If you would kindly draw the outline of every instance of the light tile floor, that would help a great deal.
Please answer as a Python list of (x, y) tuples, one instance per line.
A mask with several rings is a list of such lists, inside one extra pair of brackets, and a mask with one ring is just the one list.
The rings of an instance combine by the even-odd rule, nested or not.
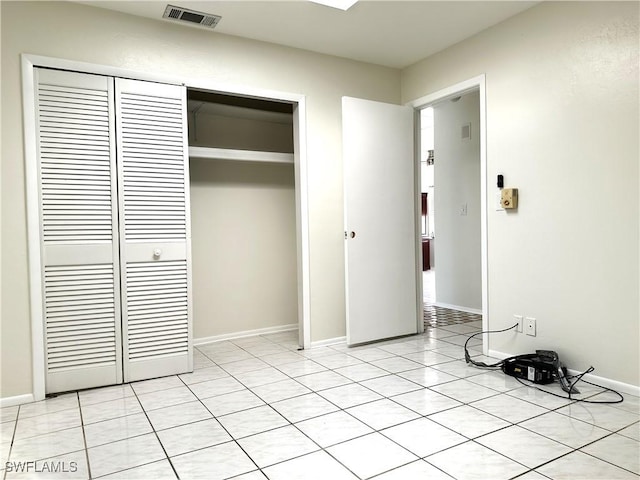
[[(622, 405), (595, 405), (571, 402), (534, 390), (499, 372), (481, 370), (465, 365), (461, 342), (465, 335), (480, 330), (479, 321), (427, 329), (425, 334), (354, 348), (336, 345), (298, 352), (295, 331), (197, 346), (194, 373), (66, 394), (37, 403), (1, 409), (2, 478), (206, 479), (229, 478), (249, 480), (340, 479), (508, 479), (610, 479), (640, 477), (640, 400), (627, 395)], [(611, 397), (585, 385), (583, 396), (594, 399)], [(25, 473), (18, 473), (19, 462), (38, 461)], [(482, 359), (480, 342), (473, 342), (472, 354)]]

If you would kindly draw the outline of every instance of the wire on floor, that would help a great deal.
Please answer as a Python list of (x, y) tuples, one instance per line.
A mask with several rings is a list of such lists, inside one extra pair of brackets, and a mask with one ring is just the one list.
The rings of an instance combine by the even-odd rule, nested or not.
[(493, 364), (487, 364), (483, 362), (479, 362), (472, 359), (469, 353), (468, 348), (468, 344), (471, 339), (478, 335), (485, 334), (500, 333), (508, 331), (517, 327), (519, 323), (517, 323), (512, 326), (505, 329), (500, 330), (486, 331), (482, 331), (474, 334), (468, 337), (464, 345), (465, 357), (466, 362), (482, 368), (501, 368), (504, 363), (505, 363), (506, 359), (500, 361)]
[[(594, 367), (590, 366), (587, 370), (575, 376), (567, 377), (568, 380), (575, 379), (570, 385), (568, 395), (566, 396), (554, 393), (531, 384), (518, 377), (513, 376), (517, 381), (523, 385), (563, 399), (585, 403), (596, 404), (614, 404), (621, 403), (625, 400), (621, 393), (607, 387), (593, 383), (583, 379), (585, 375), (594, 371)], [(580, 381), (602, 389), (603, 393), (610, 392), (620, 397), (615, 400), (601, 400), (603, 401), (583, 399), (572, 397), (572, 391), (574, 391), (574, 386)], [(484, 334), (502, 333), (517, 328), (518, 322), (512, 326), (501, 330), (485, 331), (478, 332), (469, 336), (464, 344), (465, 358), (466, 362), (480, 368), (493, 369), (503, 369), (504, 364), (510, 360), (518, 356), (512, 356), (491, 364), (477, 361), (471, 358), (468, 349), (468, 344), (470, 340), (476, 336)]]

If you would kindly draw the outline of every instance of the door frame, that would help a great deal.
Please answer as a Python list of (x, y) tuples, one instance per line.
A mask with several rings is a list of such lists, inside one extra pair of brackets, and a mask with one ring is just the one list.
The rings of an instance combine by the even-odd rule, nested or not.
[[(404, 104), (415, 108), (416, 118), (419, 118), (419, 111), (435, 103), (465, 94), (471, 91), (479, 91), (480, 117), (480, 171), (481, 193), (481, 259), (482, 307), (482, 331), (488, 331), (488, 228), (487, 224), (488, 212), (488, 201), (486, 139), (486, 74), (482, 74), (467, 80), (454, 84), (432, 93)], [(416, 275), (419, 287), (422, 293), (422, 273), (421, 264), (416, 264)], [(418, 258), (422, 259), (420, 229), (417, 227), (416, 247), (419, 251)], [(488, 334), (483, 334), (483, 354), (487, 354), (489, 349), (488, 344)], [(416, 172), (420, 171), (419, 142), (415, 157)], [(420, 177), (417, 172), (416, 177), (416, 191), (421, 192), (419, 187)], [(419, 121), (415, 122), (416, 130), (420, 128)], [(419, 133), (416, 137), (416, 142), (420, 141)], [(416, 205), (420, 199), (416, 195)], [(423, 303), (421, 294), (419, 302)], [(419, 219), (416, 220), (419, 225)]]
[(37, 154), (36, 150), (34, 68), (41, 67), (74, 71), (86, 73), (179, 85), (190, 88), (246, 97), (251, 97), (285, 102), (293, 104), (294, 158), (297, 261), (298, 313), (299, 346), (308, 349), (311, 344), (310, 319), (310, 272), (306, 121), (306, 95), (242, 86), (195, 78), (167, 75), (30, 54), (21, 54), (21, 63), (23, 103), (23, 118), (27, 227), (29, 278), (33, 401), (45, 399), (45, 347), (43, 319), (44, 312), (41, 275), (42, 267), (41, 232), (40, 226)]

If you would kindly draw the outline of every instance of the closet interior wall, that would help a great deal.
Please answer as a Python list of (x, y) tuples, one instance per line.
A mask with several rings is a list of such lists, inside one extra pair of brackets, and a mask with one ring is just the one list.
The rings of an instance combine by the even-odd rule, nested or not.
[[(294, 164), (286, 163), (200, 158), (190, 155), (193, 279), (194, 336), (196, 340), (264, 329), (297, 328), (298, 320), (295, 190)], [(189, 91), (188, 114), (190, 147), (211, 147), (237, 151), (293, 153), (293, 117), (290, 111), (272, 111), (267, 103), (267, 109), (247, 107), (225, 97), (221, 103), (215, 96)], [(283, 105), (274, 102), (272, 106), (277, 110), (282, 110)]]

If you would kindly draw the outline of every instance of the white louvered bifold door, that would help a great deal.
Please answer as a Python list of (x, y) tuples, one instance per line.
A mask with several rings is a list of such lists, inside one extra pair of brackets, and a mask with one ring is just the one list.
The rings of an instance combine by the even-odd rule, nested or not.
[(116, 98), (118, 142), (118, 168), (122, 286), (123, 344), (124, 380), (129, 381), (192, 371), (192, 363), (189, 194), (187, 126), (186, 119), (186, 87), (123, 79), (116, 79)]
[(43, 69), (36, 69), (36, 126), (39, 179), (44, 317), (46, 376), (46, 392), (51, 393), (122, 382), (121, 337), (115, 160), (114, 88), (113, 79), (99, 76)]

